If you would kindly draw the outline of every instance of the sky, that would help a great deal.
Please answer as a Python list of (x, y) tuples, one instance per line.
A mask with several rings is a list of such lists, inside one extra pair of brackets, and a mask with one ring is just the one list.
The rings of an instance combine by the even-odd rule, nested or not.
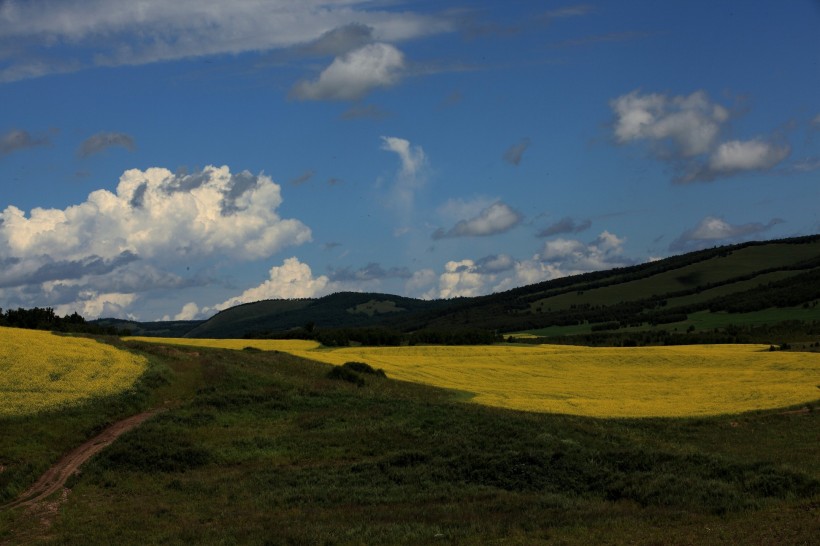
[(582, 272), (628, 266), (716, 245), (820, 233), (820, 2), (813, 0), (522, 1), (260, 0), (0, 0), (0, 308), (53, 307), (57, 313), (149, 321), (203, 319), (233, 305), (265, 299), (318, 297), (340, 291), (367, 291), (430, 299), (482, 295)]

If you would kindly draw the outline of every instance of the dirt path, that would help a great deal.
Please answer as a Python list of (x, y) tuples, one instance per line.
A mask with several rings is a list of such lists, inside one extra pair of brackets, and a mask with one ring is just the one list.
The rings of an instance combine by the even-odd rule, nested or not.
[(84, 463), (93, 456), (112, 443), (122, 434), (132, 429), (161, 411), (163, 409), (154, 409), (149, 411), (134, 415), (111, 425), (96, 436), (81, 445), (70, 452), (40, 477), (37, 482), (13, 501), (4, 505), (0, 506), (0, 510), (22, 507), (30, 507), (45, 500), (46, 498), (60, 490), (71, 475)]

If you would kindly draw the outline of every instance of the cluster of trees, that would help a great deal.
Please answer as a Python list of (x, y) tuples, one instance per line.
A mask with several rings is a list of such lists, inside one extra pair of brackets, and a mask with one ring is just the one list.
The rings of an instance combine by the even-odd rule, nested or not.
[(35, 307), (31, 309), (18, 308), (14, 310), (10, 309), (4, 312), (0, 307), (0, 326), (28, 329), (47, 330), (51, 331), (98, 334), (107, 335), (123, 335), (129, 333), (113, 327), (106, 327), (88, 323), (82, 316), (75, 312), (60, 318), (51, 307), (43, 308)]

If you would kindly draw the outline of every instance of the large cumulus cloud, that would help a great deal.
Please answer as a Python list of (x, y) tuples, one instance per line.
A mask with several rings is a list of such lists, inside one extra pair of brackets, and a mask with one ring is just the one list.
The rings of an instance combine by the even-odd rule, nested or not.
[(282, 202), (280, 187), (268, 177), (247, 172), (231, 173), (228, 167), (209, 166), (198, 173), (175, 174), (166, 169), (129, 170), (122, 175), (114, 192), (102, 189), (91, 193), (84, 202), (61, 209), (35, 208), (28, 213), (10, 204), (0, 214), (0, 258), (6, 266), (0, 272), (0, 302), (27, 305), (44, 301), (56, 306), (73, 304), (93, 317), (104, 310), (106, 300), (88, 307), (87, 302), (98, 301), (103, 293), (118, 294), (107, 299), (123, 309), (136, 300), (141, 292), (157, 288), (179, 287), (187, 283), (170, 271), (175, 267), (218, 256), (236, 260), (254, 260), (267, 257), (290, 245), (298, 245), (311, 240), (311, 230), (299, 220), (281, 218), (276, 211)]

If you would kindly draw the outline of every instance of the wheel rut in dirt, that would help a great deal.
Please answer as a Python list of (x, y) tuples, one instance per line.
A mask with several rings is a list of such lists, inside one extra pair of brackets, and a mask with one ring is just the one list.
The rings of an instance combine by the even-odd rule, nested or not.
[(67, 480), (82, 464), (116, 440), (122, 434), (134, 428), (163, 410), (165, 408), (157, 408), (134, 415), (110, 425), (96, 436), (85, 442), (67, 454), (58, 462), (48, 470), (27, 490), (16, 499), (4, 505), (0, 505), (0, 510), (31, 506), (43, 501), (63, 487)]

